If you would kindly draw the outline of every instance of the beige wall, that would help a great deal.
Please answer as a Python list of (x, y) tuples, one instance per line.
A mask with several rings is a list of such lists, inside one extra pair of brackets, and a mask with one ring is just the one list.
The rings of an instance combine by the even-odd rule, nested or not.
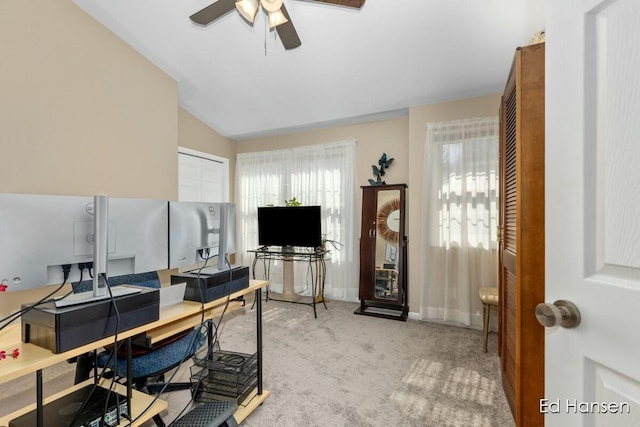
[(172, 198), (177, 194), (177, 165), (176, 160), (178, 123), (177, 106), (177, 86), (174, 81), (69, 1), (34, 2), (17, 0), (3, 0), (0, 16), (1, 99), (0, 104), (0, 142), (3, 172), (3, 178), (0, 182), (0, 192), (87, 195), (101, 193), (122, 197)]
[(244, 141), (238, 143), (238, 153), (270, 150), (350, 140), (356, 140), (356, 182), (357, 188), (356, 212), (360, 212), (362, 199), (359, 187), (369, 185), (368, 179), (373, 177), (371, 165), (376, 165), (379, 158), (386, 152), (388, 156), (394, 158), (394, 164), (386, 171), (385, 180), (388, 184), (407, 183), (409, 178), (407, 165), (408, 161), (408, 116), (394, 119), (361, 124), (340, 126)]
[(186, 110), (179, 107), (179, 146), (215, 155), (229, 159), (229, 180), (230, 186), (229, 191), (230, 201), (235, 200), (235, 172), (237, 143), (222, 136), (212, 129)]
[[(408, 136), (408, 116), (393, 119), (360, 124), (339, 126), (243, 141), (239, 142), (237, 147), (238, 153), (270, 150), (350, 140), (356, 140), (357, 144), (356, 153), (356, 181), (358, 185), (368, 185), (368, 179), (373, 177), (371, 171), (371, 165), (377, 164), (378, 160), (384, 152), (401, 164), (406, 163), (408, 154), (407, 140)], [(388, 184), (403, 183), (408, 179), (408, 172), (406, 168), (400, 168), (392, 166), (385, 177)]]
[[(155, 198), (173, 200), (177, 199), (177, 155), (178, 145), (230, 158), (231, 178), (235, 173), (235, 142), (225, 139), (178, 106), (176, 82), (68, 0), (43, 1), (3, 0), (0, 4), (0, 193), (19, 193), (77, 195), (107, 194), (114, 197)], [(21, 304), (35, 301), (49, 292), (49, 288), (0, 294), (0, 316), (13, 312)]]

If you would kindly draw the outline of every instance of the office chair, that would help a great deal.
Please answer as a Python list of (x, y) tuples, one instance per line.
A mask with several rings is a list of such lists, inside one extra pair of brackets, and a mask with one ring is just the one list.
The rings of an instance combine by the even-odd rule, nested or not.
[[(184, 361), (192, 357), (205, 343), (207, 337), (206, 328), (196, 328), (173, 336), (159, 343), (150, 349), (134, 352), (131, 371), (132, 385), (135, 389), (150, 394), (187, 389), (191, 387), (191, 383), (164, 383), (164, 374), (180, 365)], [(106, 350), (96, 355), (91, 353), (77, 357), (77, 361), (75, 382), (79, 383), (89, 378), (93, 367), (103, 368), (108, 366), (114, 375), (121, 378), (126, 378), (127, 370), (126, 349), (120, 349), (116, 358), (111, 356), (111, 351)], [(160, 282), (157, 272), (110, 277), (108, 281), (111, 287), (126, 284), (155, 288), (160, 288)], [(83, 281), (74, 285), (74, 293), (92, 290), (92, 281)], [(155, 416), (154, 420), (158, 426), (165, 426), (159, 416)], [(160, 382), (151, 380), (157, 378)]]

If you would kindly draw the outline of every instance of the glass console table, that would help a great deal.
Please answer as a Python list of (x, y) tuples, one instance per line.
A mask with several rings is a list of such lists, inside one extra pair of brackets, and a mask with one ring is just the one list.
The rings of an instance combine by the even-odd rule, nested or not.
[[(309, 305), (313, 307), (314, 317), (317, 318), (316, 304), (321, 302), (327, 310), (323, 294), (326, 265), (325, 261), (330, 251), (320, 248), (299, 248), (264, 247), (257, 249), (247, 251), (254, 254), (254, 260), (252, 266), (252, 272), (254, 280), (256, 276), (256, 266), (259, 260), (263, 264), (265, 275), (264, 280), (270, 281), (270, 269), (272, 261), (283, 261), (283, 293), (277, 293), (270, 289), (271, 285), (266, 288), (266, 302), (270, 299), (276, 301), (289, 302)], [(311, 278), (311, 295), (300, 295), (295, 293), (293, 289), (293, 262), (307, 262), (312, 271)]]

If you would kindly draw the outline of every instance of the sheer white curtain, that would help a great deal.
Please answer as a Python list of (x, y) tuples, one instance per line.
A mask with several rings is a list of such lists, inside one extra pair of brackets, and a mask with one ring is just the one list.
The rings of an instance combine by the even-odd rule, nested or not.
[[(270, 205), (281, 206), (285, 201), (294, 197), (305, 205), (320, 205), (322, 209), (322, 231), (328, 238), (344, 244), (339, 251), (329, 246), (332, 252), (327, 264), (324, 293), (329, 299), (358, 300), (358, 262), (355, 251), (357, 238), (354, 206), (355, 172), (355, 141), (344, 141), (288, 149), (238, 154), (236, 168), (236, 207), (239, 220), (237, 242), (237, 262), (250, 266), (253, 261), (253, 255), (245, 251), (258, 248), (257, 207)], [(301, 262), (294, 264), (294, 290), (302, 294), (309, 293), (310, 280), (308, 266)], [(281, 263), (271, 263), (270, 279), (276, 291), (282, 284), (282, 274)], [(262, 273), (261, 266), (256, 266), (257, 273)]]
[(424, 179), (425, 223), (423, 241), (425, 258), (422, 269), (423, 285), (421, 315), (423, 319), (456, 323), (468, 326), (482, 326), (482, 307), (478, 295), (479, 288), (487, 286), (497, 286), (497, 255), (498, 179), (498, 138), (499, 124), (497, 116), (427, 124)]

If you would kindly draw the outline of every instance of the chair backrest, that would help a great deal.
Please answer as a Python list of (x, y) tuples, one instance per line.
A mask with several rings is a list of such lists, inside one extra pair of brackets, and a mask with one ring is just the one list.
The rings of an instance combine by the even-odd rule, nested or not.
[[(152, 288), (160, 288), (161, 285), (157, 271), (147, 272), (143, 273), (122, 275), (120, 276), (108, 277), (108, 282), (110, 286), (116, 286), (124, 284), (127, 284)], [(93, 289), (93, 280), (87, 280), (73, 284), (74, 293), (90, 291)]]

